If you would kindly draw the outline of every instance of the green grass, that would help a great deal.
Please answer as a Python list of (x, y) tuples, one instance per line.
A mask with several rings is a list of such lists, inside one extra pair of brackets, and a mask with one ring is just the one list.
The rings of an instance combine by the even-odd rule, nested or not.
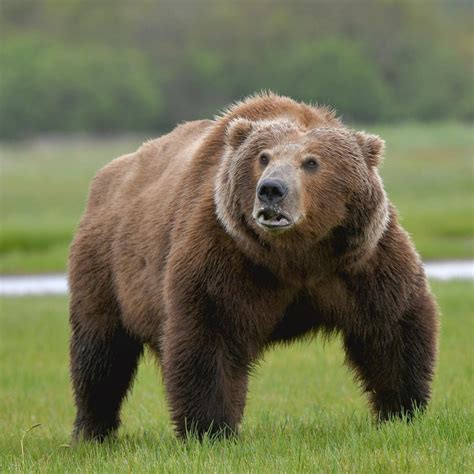
[(386, 158), (380, 170), (389, 196), (398, 208), (403, 226), (410, 232), (420, 253), (424, 259), (460, 258), (472, 258), (474, 253), (474, 130), (470, 126), (447, 124), (426, 126), (414, 125), (374, 128), (375, 132), (380, 134), (386, 141), (387, 149)]
[[(56, 141), (12, 145), (0, 144), (1, 162), (0, 273), (64, 271), (68, 246), (85, 204), (89, 183), (96, 171), (113, 158), (136, 149), (143, 140), (136, 137), (125, 137), (121, 139), (92, 139)], [(388, 193), (399, 209), (403, 224), (412, 235), (424, 259), (474, 257), (474, 202), (472, 198), (474, 188), (473, 171), (474, 134), (470, 126), (457, 124), (425, 125), (412, 125), (377, 127), (368, 129), (381, 134), (387, 141), (387, 157), (381, 170)]]
[(143, 140), (131, 137), (120, 139), (82, 139), (22, 144), (1, 145), (1, 215), (0, 238), (0, 273), (14, 273), (56, 271), (65, 271), (68, 247), (85, 205), (90, 181), (98, 169), (114, 158), (136, 149)]
[(343, 363), (343, 356), (338, 338), (323, 345), (320, 340), (276, 349), (268, 353), (251, 381), (248, 404), (240, 436), (236, 440), (199, 443), (195, 441), (183, 443), (176, 440), (171, 428), (158, 369), (148, 355), (141, 365), (133, 393), (125, 405), (122, 427), (117, 440), (101, 446), (88, 442), (69, 448), (69, 436), (74, 414), (68, 378), (67, 336), (67, 300), (63, 297), (5, 298), (1, 299), (0, 326), (0, 472), (257, 472), (279, 473), (284, 472), (473, 472), (474, 419), (472, 401), (473, 374), (474, 288), (470, 281), (432, 284), (443, 312), (439, 365), (435, 382), (433, 402), (425, 415), (412, 423), (390, 422), (378, 428), (371, 422), (365, 402)]

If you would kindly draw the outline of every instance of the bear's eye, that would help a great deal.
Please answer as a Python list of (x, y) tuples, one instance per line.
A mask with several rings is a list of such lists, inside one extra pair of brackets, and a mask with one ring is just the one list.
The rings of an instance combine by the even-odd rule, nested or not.
[(317, 169), (319, 165), (319, 164), (316, 158), (311, 156), (312, 157), (309, 157), (304, 161), (303, 166), (305, 169), (313, 171)]
[(269, 163), (270, 159), (269, 153), (263, 152), (259, 155), (259, 161), (261, 165), (265, 166)]

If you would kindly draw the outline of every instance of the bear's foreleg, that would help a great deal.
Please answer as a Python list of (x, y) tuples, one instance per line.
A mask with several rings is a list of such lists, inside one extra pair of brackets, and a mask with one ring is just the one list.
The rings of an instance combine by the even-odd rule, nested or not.
[[(427, 292), (411, 302), (410, 309), (404, 313), (402, 317), (390, 323), (386, 321), (374, 328), (366, 327), (364, 331), (351, 331), (345, 335), (345, 345), (347, 360), (354, 369), (364, 389), (368, 393), (371, 405), (379, 421), (405, 416), (410, 420), (416, 409), (423, 410), (429, 401), (431, 394), (431, 387), (436, 359), (438, 325), (435, 306), (431, 296)], [(374, 320), (374, 326), (378, 324)]]
[[(163, 356), (162, 363), (165, 387), (173, 421), (178, 435), (183, 439), (189, 435), (201, 438), (206, 434), (210, 436), (228, 436), (236, 433), (243, 414), (246, 399), (247, 385), (247, 368), (232, 356), (229, 350), (229, 342), (216, 333), (208, 332), (201, 326), (180, 323), (179, 318), (174, 318), (174, 324), (169, 325), (164, 336), (165, 343), (162, 349)], [(195, 323), (197, 318), (193, 318)]]

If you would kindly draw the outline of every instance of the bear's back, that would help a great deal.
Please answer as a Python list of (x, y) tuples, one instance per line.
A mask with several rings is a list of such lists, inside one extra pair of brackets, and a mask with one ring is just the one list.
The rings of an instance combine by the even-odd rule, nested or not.
[(184, 123), (177, 127), (171, 132), (159, 138), (146, 142), (135, 152), (116, 158), (100, 170), (93, 179), (90, 190), (87, 213), (103, 210), (109, 214), (113, 208), (122, 209), (127, 206), (142, 193), (152, 187), (161, 188), (163, 184), (169, 189), (175, 181), (178, 186), (180, 178), (188, 163), (201, 143), (202, 139), (213, 122), (209, 120), (203, 120)]

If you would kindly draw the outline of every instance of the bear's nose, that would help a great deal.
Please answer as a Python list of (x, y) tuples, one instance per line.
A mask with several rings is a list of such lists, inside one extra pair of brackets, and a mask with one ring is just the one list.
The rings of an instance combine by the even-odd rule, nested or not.
[(275, 179), (267, 179), (262, 181), (259, 185), (257, 189), (257, 194), (259, 198), (263, 203), (270, 204), (275, 204), (281, 201), (285, 197), (288, 192), (288, 187), (283, 181)]

